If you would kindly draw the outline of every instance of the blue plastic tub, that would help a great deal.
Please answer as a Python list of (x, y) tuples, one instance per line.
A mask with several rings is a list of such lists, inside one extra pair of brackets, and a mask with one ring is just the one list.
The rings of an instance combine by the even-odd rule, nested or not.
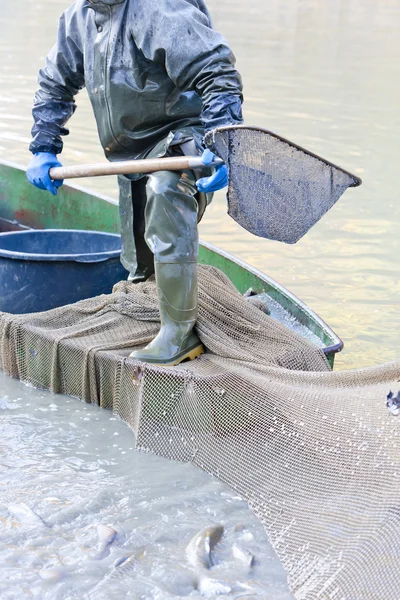
[(119, 259), (121, 248), (120, 236), (115, 234), (91, 231), (71, 230), (31, 230), (0, 233), (0, 311), (17, 314), (43, 311), (106, 293), (110, 293), (114, 284), (119, 281), (127, 278), (128, 273), (122, 266)]

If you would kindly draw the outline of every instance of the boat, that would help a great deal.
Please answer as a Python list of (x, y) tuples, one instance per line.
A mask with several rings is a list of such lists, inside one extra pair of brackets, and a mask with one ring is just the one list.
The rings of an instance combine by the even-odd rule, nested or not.
[[(72, 229), (101, 231), (115, 233), (119, 233), (119, 217), (118, 202), (114, 199), (77, 186), (63, 185), (56, 197), (31, 185), (26, 178), (25, 169), (13, 163), (0, 161), (0, 232), (33, 229)], [(322, 349), (333, 368), (336, 353), (343, 349), (343, 342), (322, 319), (303, 302), (283, 286), (265, 274), (239, 259), (207, 242), (201, 241), (199, 251), (199, 263), (216, 267), (226, 274), (241, 294), (256, 296), (262, 299), (268, 307), (271, 317), (279, 320)]]

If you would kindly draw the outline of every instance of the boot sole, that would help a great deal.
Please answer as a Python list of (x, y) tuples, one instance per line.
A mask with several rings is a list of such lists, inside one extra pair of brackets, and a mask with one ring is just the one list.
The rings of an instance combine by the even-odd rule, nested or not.
[(147, 360), (143, 358), (136, 358), (142, 362), (146, 362), (149, 364), (154, 364), (158, 366), (176, 366), (183, 362), (187, 360), (193, 360), (205, 353), (205, 347), (201, 344), (197, 346), (186, 351), (180, 355), (174, 357), (171, 361), (167, 361)]
[(182, 357), (176, 357), (173, 361), (164, 363), (157, 363), (161, 366), (176, 366), (182, 362), (186, 360), (193, 360), (205, 353), (205, 349), (203, 345), (200, 345), (195, 348), (186, 352)]

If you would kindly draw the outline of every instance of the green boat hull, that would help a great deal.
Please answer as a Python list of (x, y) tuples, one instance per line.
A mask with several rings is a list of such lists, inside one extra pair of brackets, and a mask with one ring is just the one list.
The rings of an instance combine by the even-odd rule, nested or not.
[[(63, 186), (56, 197), (29, 184), (26, 178), (24, 169), (11, 163), (0, 162), (0, 232), (30, 228), (41, 229), (51, 228), (92, 230), (114, 232), (119, 232), (119, 214), (117, 201), (105, 196), (77, 187)], [(227, 275), (242, 294), (251, 288), (255, 294), (265, 293), (318, 339), (332, 367), (335, 354), (343, 349), (343, 343), (324, 321), (300, 300), (277, 282), (233, 256), (205, 242), (200, 243), (199, 262), (217, 267)]]

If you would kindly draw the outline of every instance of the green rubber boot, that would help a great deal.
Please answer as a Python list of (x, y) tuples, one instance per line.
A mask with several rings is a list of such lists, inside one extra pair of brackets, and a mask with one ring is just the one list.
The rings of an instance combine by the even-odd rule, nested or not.
[(196, 322), (198, 311), (197, 288), (197, 263), (155, 263), (155, 270), (161, 322), (161, 328), (155, 339), (143, 349), (132, 352), (130, 357), (140, 361), (157, 364), (163, 366), (174, 366), (185, 360), (191, 360), (201, 355), (205, 350), (193, 328)]

